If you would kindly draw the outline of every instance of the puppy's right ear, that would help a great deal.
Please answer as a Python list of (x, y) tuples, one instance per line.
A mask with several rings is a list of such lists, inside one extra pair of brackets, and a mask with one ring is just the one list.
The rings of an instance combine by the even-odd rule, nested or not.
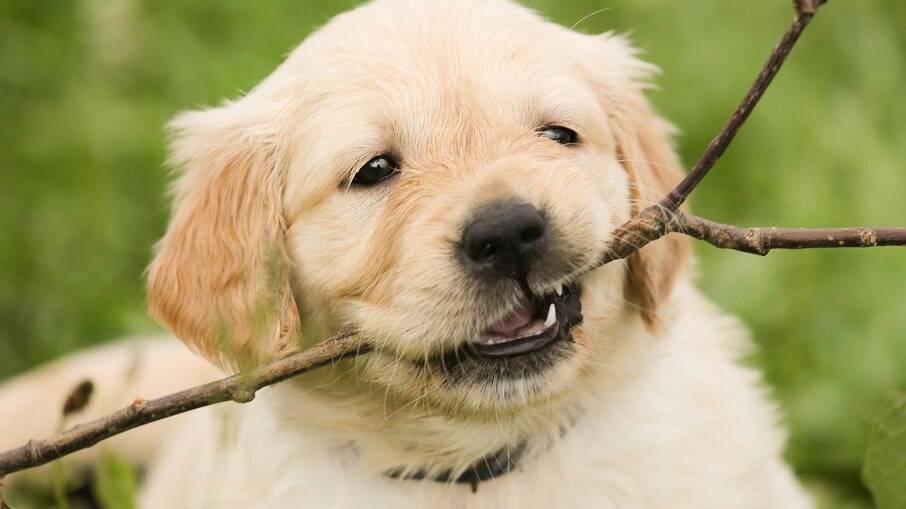
[(271, 357), (288, 348), (299, 329), (298, 316), (289, 283), (283, 239), (285, 228), (282, 201), (284, 177), (280, 168), (279, 140), (270, 110), (254, 103), (248, 98), (219, 108), (181, 114), (169, 124), (174, 136), (171, 149), (171, 163), (183, 172), (175, 185), (172, 218), (166, 234), (157, 246), (157, 254), (149, 269), (148, 296), (150, 313), (192, 348), (217, 364), (232, 365)]

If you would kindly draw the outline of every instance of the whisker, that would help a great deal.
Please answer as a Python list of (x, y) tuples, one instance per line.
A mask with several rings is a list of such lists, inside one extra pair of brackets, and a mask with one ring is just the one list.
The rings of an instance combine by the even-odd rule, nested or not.
[(592, 12), (584, 16), (571, 26), (569, 30), (574, 30), (581, 24), (591, 18), (597, 15), (612, 9), (611, 7), (605, 7)]

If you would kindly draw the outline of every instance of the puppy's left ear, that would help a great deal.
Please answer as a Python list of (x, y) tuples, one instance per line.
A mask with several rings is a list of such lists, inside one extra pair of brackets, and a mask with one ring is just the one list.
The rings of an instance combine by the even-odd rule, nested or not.
[[(631, 105), (628, 117), (619, 128), (618, 141), (618, 156), (629, 174), (631, 183), (630, 194), (633, 203), (631, 211), (633, 215), (656, 203), (673, 189), (683, 177), (678, 160), (668, 140), (667, 124), (660, 121), (645, 102)], [(628, 258), (629, 278), (627, 289), (627, 298), (639, 307), (643, 319), (650, 328), (657, 329), (661, 322), (660, 312), (663, 308), (662, 304), (669, 298), (677, 278), (686, 264), (689, 253), (689, 243), (687, 237), (671, 234), (646, 246)]]
[(272, 357), (291, 345), (299, 328), (298, 315), (291, 291), (283, 241), (286, 227), (283, 211), (283, 173), (280, 168), (279, 142), (274, 117), (267, 104), (260, 105), (248, 98), (213, 109), (182, 114), (169, 124), (175, 136), (171, 148), (171, 162), (183, 172), (176, 184), (171, 222), (149, 269), (148, 296), (150, 313), (170, 328), (181, 340), (216, 364), (236, 366)]
[[(657, 203), (681, 181), (684, 175), (677, 155), (671, 142), (672, 126), (656, 115), (644, 94), (648, 81), (657, 68), (638, 60), (635, 49), (622, 37), (609, 34), (602, 37), (605, 51), (600, 57), (611, 64), (607, 76), (601, 78), (605, 87), (605, 107), (610, 115), (616, 139), (617, 156), (629, 175), (630, 183), (631, 213), (635, 215), (649, 206)], [(679, 235), (671, 234), (646, 246), (628, 259), (629, 279), (626, 290), (627, 298), (639, 308), (642, 318), (650, 329), (657, 329), (661, 322), (661, 312), (687, 262), (690, 249), (688, 239)]]

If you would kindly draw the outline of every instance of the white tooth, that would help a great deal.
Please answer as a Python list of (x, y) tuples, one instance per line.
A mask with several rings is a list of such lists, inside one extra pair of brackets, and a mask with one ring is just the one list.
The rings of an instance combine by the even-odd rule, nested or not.
[(562, 283), (558, 283), (555, 289), (557, 296), (558, 296), (562, 297), (563, 291), (563, 285)]
[(555, 324), (556, 320), (556, 315), (555, 308), (554, 304), (551, 304), (548, 313), (547, 317), (544, 323), (544, 327), (548, 328)]

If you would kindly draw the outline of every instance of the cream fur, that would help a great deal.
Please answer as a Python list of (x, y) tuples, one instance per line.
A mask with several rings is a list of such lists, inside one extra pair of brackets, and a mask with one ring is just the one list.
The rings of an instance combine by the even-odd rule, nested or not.
[[(671, 238), (651, 245), (626, 262), (609, 265), (580, 278), (585, 322), (575, 330), (576, 352), (541, 373), (518, 379), (459, 384), (436, 370), (415, 368), (421, 360), (458, 346), (513, 310), (522, 293), (516, 284), (480, 285), (461, 269), (452, 253), (470, 211), (493, 199), (516, 197), (544, 210), (555, 229), (557, 257), (529, 275), (528, 286), (544, 294), (589, 266), (623, 220), (670, 189), (682, 174), (669, 141), (669, 127), (653, 113), (642, 93), (652, 72), (623, 38), (609, 34), (596, 37), (570, 32), (506, 0), (376, 0), (333, 20), (302, 43), (275, 72), (245, 97), (217, 108), (185, 114), (174, 121), (173, 163), (184, 170), (176, 186), (173, 220), (149, 272), (150, 311), (196, 351), (226, 368), (267, 360), (350, 325), (360, 329), (378, 350), (266, 390), (251, 405), (217, 407), (195, 413), (153, 464), (143, 494), (143, 507), (205, 508), (224, 507), (595, 507), (810, 507), (809, 501), (780, 457), (784, 439), (757, 373), (736, 363), (749, 342), (738, 323), (715, 310), (691, 285), (684, 240)], [(530, 447), (517, 472), (481, 485), (474, 495), (467, 486), (391, 479), (382, 474), (390, 469), (461, 471), (483, 456), (526, 440)], [(369, 159), (387, 151), (403, 160), (402, 175), (371, 190), (348, 187), (350, 176)], [(582, 144), (568, 148), (537, 136), (535, 130), (551, 123), (577, 130)]]

